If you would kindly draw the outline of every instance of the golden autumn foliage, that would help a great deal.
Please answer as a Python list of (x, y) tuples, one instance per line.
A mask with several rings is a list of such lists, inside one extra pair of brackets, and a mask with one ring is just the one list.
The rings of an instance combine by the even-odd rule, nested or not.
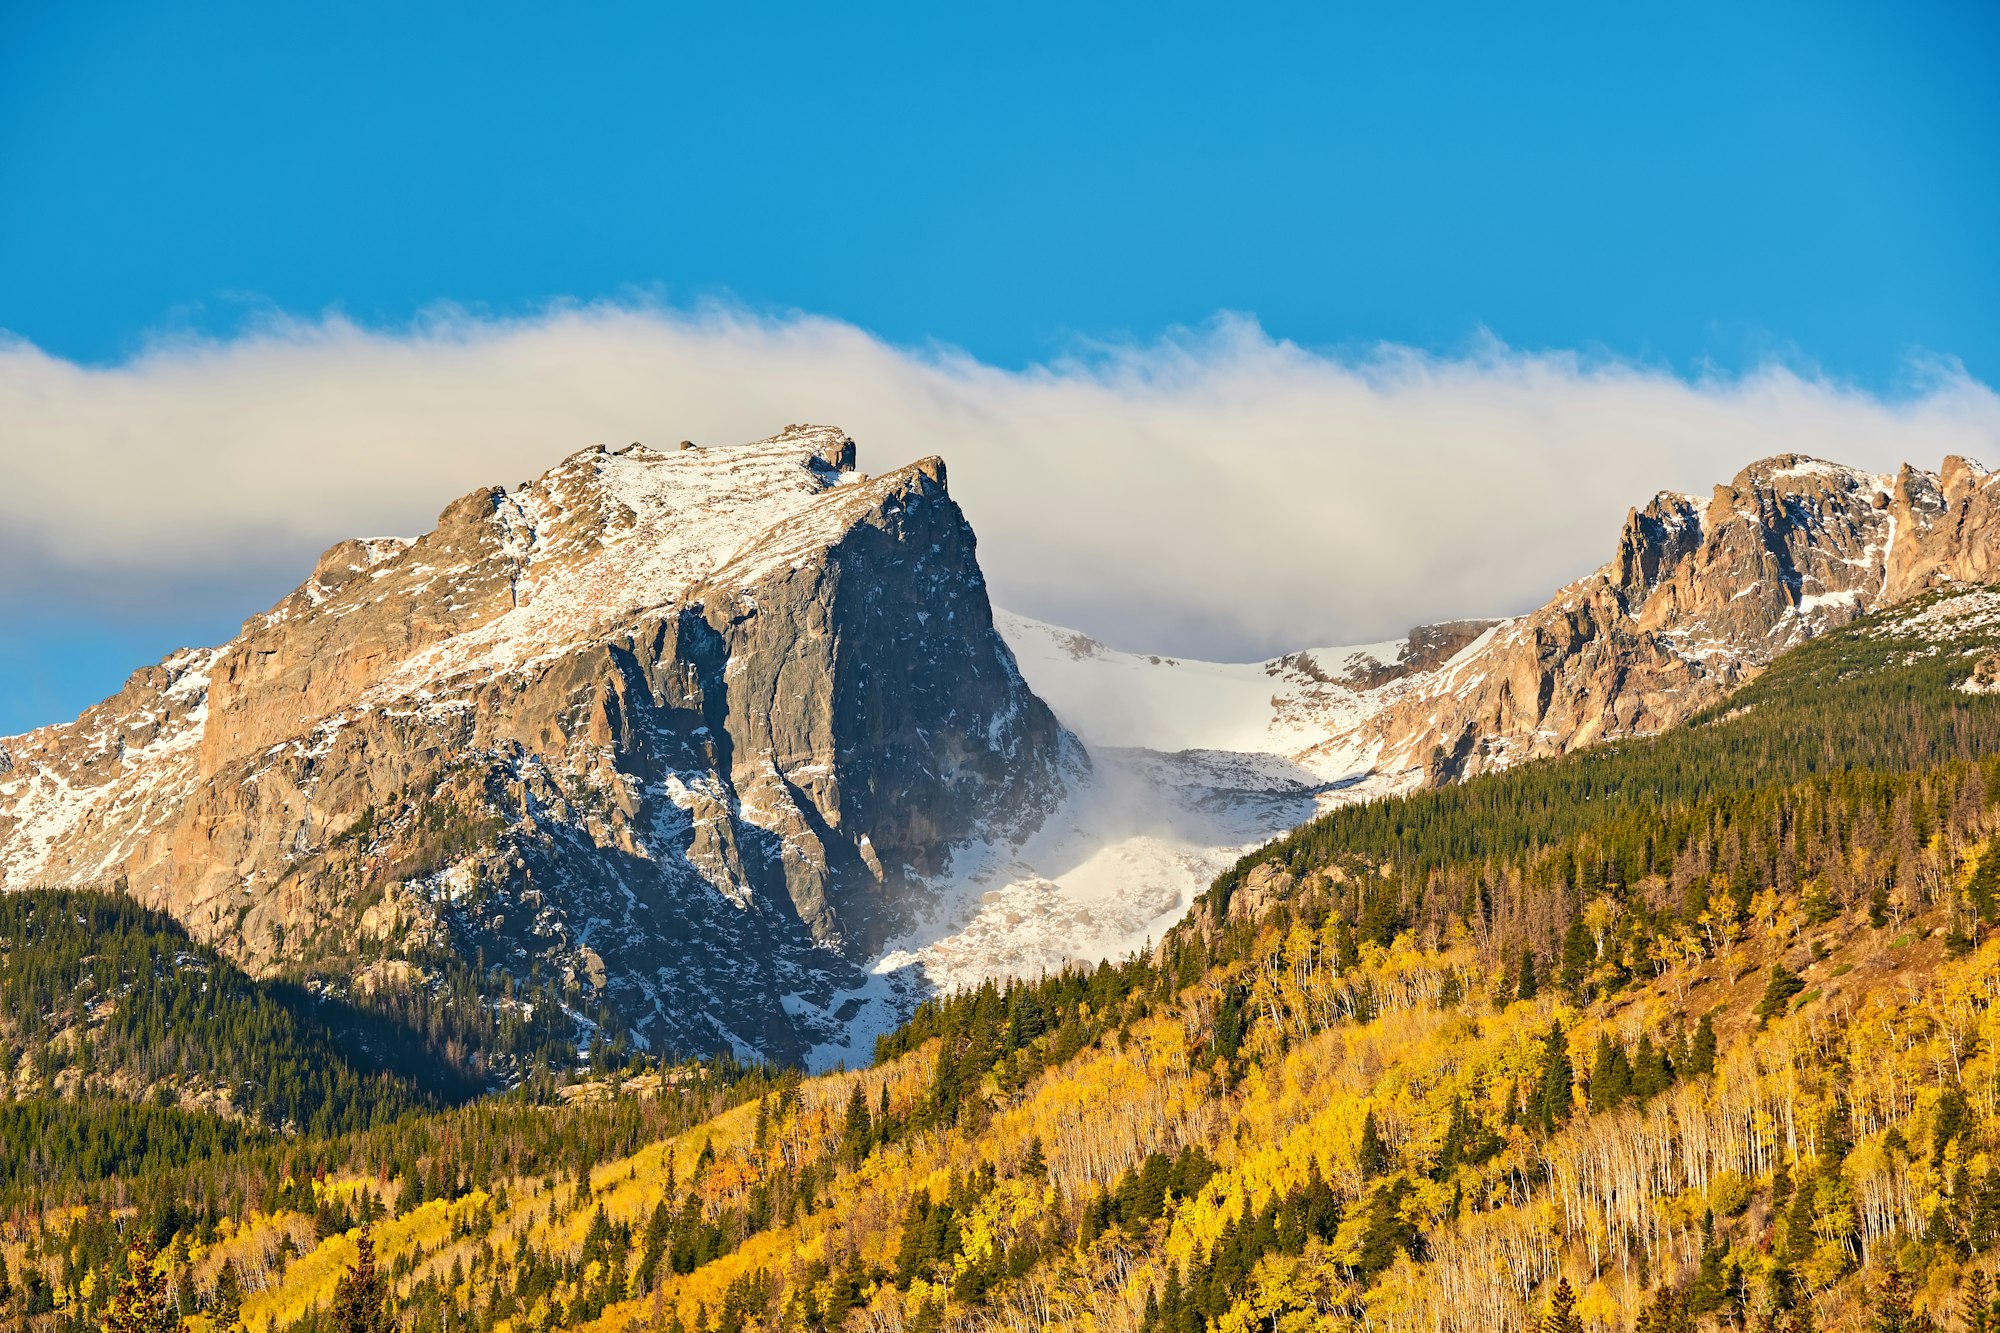
[(231, 1274), (249, 1333), (332, 1333), (325, 1310), (367, 1223), (409, 1333), (966, 1333), (1054, 1328), (1120, 1333), (1341, 1329), (1453, 1333), (1538, 1330), (1557, 1292), (1581, 1329), (1744, 1326), (1856, 1328), (1892, 1271), (1918, 1311), (1953, 1318), (2000, 1248), (2000, 802), (2000, 765), (1884, 777), (1841, 772), (1788, 788), (1690, 802), (1518, 853), (1418, 866), (1293, 862), (1258, 882), (1284, 891), (1256, 917), (1211, 901), (1148, 958), (935, 1000), (882, 1045), (874, 1068), (810, 1077), (749, 1070), (696, 1114), (669, 1122), (672, 1079), (604, 1076), (560, 1095), (427, 1118), (340, 1145), (295, 1145), (312, 1169), (278, 1179), (268, 1151), (248, 1204), (219, 1219), (109, 1202), (13, 1222), (0, 1254), (51, 1289), (35, 1333), (67, 1333), (94, 1304), (82, 1237), (150, 1225), (194, 1307)]

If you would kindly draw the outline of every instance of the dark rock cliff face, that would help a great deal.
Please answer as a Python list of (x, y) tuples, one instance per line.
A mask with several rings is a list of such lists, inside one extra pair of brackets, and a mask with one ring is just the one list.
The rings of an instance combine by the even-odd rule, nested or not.
[[(1053, 808), (1082, 752), (1023, 682), (994, 627), (972, 535), (934, 458), (871, 481), (853, 472), (853, 442), (825, 428), (798, 428), (744, 450), (585, 452), (520, 491), (480, 490), (446, 508), (436, 531), (414, 542), (343, 543), (327, 553), (309, 583), (219, 652), (172, 659), (81, 720), (9, 742), (17, 767), (0, 789), (0, 884), (119, 883), (256, 969), (373, 977), (399, 959), (407, 978), (443, 951), (520, 978), (556, 979), (577, 1018), (627, 1029), (655, 1048), (800, 1060), (844, 1035), (865, 961), (919, 916), (956, 847), (1025, 834)], [(152, 717), (120, 760), (107, 766), (105, 737)]]

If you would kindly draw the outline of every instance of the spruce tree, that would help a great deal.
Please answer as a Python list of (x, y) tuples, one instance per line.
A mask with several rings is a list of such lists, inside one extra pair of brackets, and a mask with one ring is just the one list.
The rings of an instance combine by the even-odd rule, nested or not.
[(392, 1306), (393, 1293), (387, 1275), (377, 1268), (371, 1230), (364, 1226), (358, 1236), (356, 1261), (338, 1281), (329, 1314), (333, 1333), (396, 1333), (397, 1325)]
[(1582, 997), (1584, 980), (1596, 960), (1595, 945), (1581, 914), (1573, 915), (1562, 944), (1562, 964), (1560, 980), (1564, 989), (1574, 995)]
[(1583, 1325), (1575, 1310), (1576, 1298), (1566, 1276), (1559, 1278), (1550, 1298), (1549, 1311), (1541, 1326), (1543, 1333), (1583, 1333)]
[(858, 1164), (867, 1157), (871, 1144), (871, 1122), (865, 1094), (858, 1080), (852, 1087), (845, 1115), (842, 1142), (843, 1151), (851, 1163)]
[(1709, 1076), (1714, 1072), (1717, 1049), (1717, 1042), (1711, 1014), (1704, 1014), (1698, 1024), (1688, 1055), (1687, 1072), (1694, 1076)]
[(1516, 996), (1520, 1000), (1531, 1000), (1537, 997), (1538, 990), (1533, 951), (1524, 949), (1521, 960), (1521, 966)]
[(1607, 1032), (1600, 1032), (1589, 1083), (1589, 1106), (1594, 1113), (1614, 1110), (1633, 1092), (1633, 1070), (1620, 1045)]
[(1995, 1322), (1992, 1308), (1994, 1291), (1992, 1280), (1985, 1271), (1975, 1269), (1965, 1278), (1960, 1303), (1960, 1321), (1966, 1333), (1995, 1333)]
[(911, 1318), (906, 1327), (907, 1333), (941, 1333), (943, 1326), (943, 1302), (936, 1295), (930, 1295), (917, 1303)]
[(1782, 1016), (1789, 1006), (1790, 1000), (1804, 989), (1804, 981), (1781, 962), (1772, 966), (1766, 989), (1755, 1011), (1761, 1026), (1768, 1023), (1772, 1018)]
[(1673, 1083), (1674, 1072), (1670, 1066), (1666, 1049), (1655, 1045), (1650, 1034), (1642, 1034), (1636, 1047), (1633, 1063), (1633, 1093), (1641, 1102), (1666, 1090)]
[(1816, 1242), (1812, 1227), (1816, 1209), (1817, 1182), (1810, 1168), (1801, 1168), (1790, 1203), (1785, 1210), (1785, 1234), (1779, 1254), (1782, 1260), (1789, 1263), (1801, 1263), (1812, 1255)]
[(1019, 1175), (1029, 1179), (1041, 1179), (1047, 1176), (1047, 1168), (1042, 1141), (1039, 1135), (1031, 1138), (1019, 1168)]
[[(1847, 1134), (1849, 1116), (1847, 1109), (1837, 1097), (1828, 1103), (1823, 1112), (1819, 1128), (1819, 1156), (1828, 1169), (1837, 1168), (1845, 1159), (1851, 1147)], [(1893, 1126), (1890, 1133), (1895, 1133)]]
[(210, 1312), (210, 1326), (217, 1333), (230, 1333), (241, 1328), (242, 1288), (233, 1260), (225, 1260), (216, 1277)]
[(1365, 1113), (1357, 1154), (1358, 1164), (1363, 1180), (1371, 1180), (1383, 1174), (1389, 1166), (1389, 1156), (1387, 1148), (1380, 1136), (1377, 1122), (1372, 1109)]
[(1702, 1245), (1697, 1270), (1685, 1293), (1685, 1306), (1689, 1314), (1699, 1316), (1714, 1312), (1724, 1305), (1726, 1294), (1725, 1262), (1728, 1247), (1715, 1236), (1713, 1212), (1706, 1212), (1702, 1222)]
[(1906, 1280), (1898, 1267), (1892, 1261), (1875, 1288), (1868, 1328), (1871, 1333), (1916, 1333), (1917, 1326), (1912, 1311), (1911, 1293)]
[(1532, 1097), (1530, 1107), (1530, 1120), (1545, 1132), (1550, 1132), (1566, 1121), (1573, 1107), (1572, 1088), (1575, 1073), (1569, 1057), (1566, 1037), (1560, 1024), (1552, 1024), (1545, 1041), (1542, 1073)]

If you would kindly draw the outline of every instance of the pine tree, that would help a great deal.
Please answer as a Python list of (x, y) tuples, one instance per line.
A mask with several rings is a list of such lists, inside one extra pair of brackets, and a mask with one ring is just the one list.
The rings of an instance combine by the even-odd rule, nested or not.
[(1868, 1328), (1873, 1333), (1916, 1333), (1917, 1326), (1912, 1315), (1912, 1300), (1907, 1281), (1898, 1267), (1891, 1263), (1876, 1286)]
[(330, 1309), (332, 1333), (396, 1333), (397, 1325), (392, 1306), (393, 1293), (387, 1276), (377, 1268), (371, 1230), (364, 1226), (358, 1236), (356, 1261), (338, 1281)]
[(1363, 1180), (1371, 1180), (1380, 1176), (1388, 1169), (1389, 1157), (1387, 1148), (1380, 1136), (1377, 1122), (1372, 1109), (1365, 1113), (1357, 1155), (1358, 1164)]
[(1550, 1299), (1549, 1312), (1541, 1326), (1544, 1333), (1583, 1333), (1583, 1325), (1575, 1310), (1576, 1298), (1566, 1276), (1560, 1277)]
[(1992, 1310), (1993, 1284), (1989, 1275), (1983, 1270), (1974, 1269), (1965, 1279), (1960, 1304), (1960, 1320), (1966, 1333), (1994, 1333), (1994, 1323)]
[(1690, 1047), (1687, 1062), (1687, 1072), (1695, 1077), (1713, 1075), (1717, 1049), (1717, 1042), (1711, 1015), (1704, 1014), (1697, 1025), (1697, 1029)]

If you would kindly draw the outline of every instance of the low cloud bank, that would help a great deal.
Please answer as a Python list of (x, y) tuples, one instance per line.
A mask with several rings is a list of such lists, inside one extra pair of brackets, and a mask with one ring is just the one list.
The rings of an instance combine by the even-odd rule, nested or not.
[(1704, 492), (1756, 457), (1794, 450), (1884, 471), (1957, 453), (2000, 464), (2000, 397), (1947, 364), (1927, 367), (1910, 394), (1892, 401), (1778, 367), (1695, 383), (1632, 364), (1489, 347), (1448, 359), (1390, 347), (1357, 357), (1326, 356), (1268, 337), (1252, 320), (1230, 317), (1141, 346), (1096, 347), (1025, 371), (998, 369), (951, 350), (896, 348), (838, 320), (599, 305), (504, 321), (441, 313), (407, 330), (369, 330), (339, 319), (273, 323), (225, 341), (169, 341), (115, 367), (80, 367), (18, 341), (0, 346), (0, 605), (121, 611), (167, 603), (206, 615), (257, 610), (297, 582), (321, 548), (347, 535), (423, 531), (446, 501), (481, 484), (515, 482), (592, 443), (741, 443), (800, 420), (836, 423), (853, 433), (870, 472), (940, 452), (976, 529), (997, 602), (1085, 630), (1122, 647), (1242, 660), (1302, 645), (1378, 640), (1424, 620), (1524, 610), (1608, 558), (1624, 511), (1663, 488)]

